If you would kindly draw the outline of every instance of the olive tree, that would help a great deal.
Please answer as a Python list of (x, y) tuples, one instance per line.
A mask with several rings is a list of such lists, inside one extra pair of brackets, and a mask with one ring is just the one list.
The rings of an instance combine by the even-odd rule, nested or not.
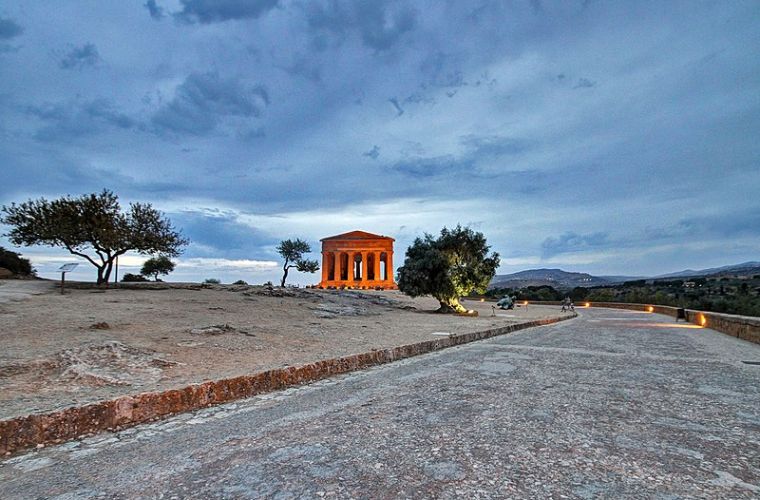
[(490, 247), (482, 233), (458, 225), (452, 231), (444, 227), (437, 238), (429, 234), (416, 238), (413, 244), (407, 249), (404, 264), (398, 271), (398, 286), (400, 291), (413, 297), (431, 295), (440, 302), (439, 312), (460, 313), (467, 311), (459, 301), (460, 297), (467, 295), (474, 291), (484, 293), (499, 265), (499, 253), (489, 253)]
[(188, 241), (177, 231), (163, 214), (147, 203), (131, 203), (128, 210), (122, 211), (117, 195), (107, 189), (101, 192), (74, 197), (67, 196), (52, 201), (42, 198), (2, 207), (0, 222), (13, 228), (6, 235), (14, 245), (44, 245), (64, 248), (74, 255), (84, 258), (97, 268), (97, 284), (107, 284), (116, 259), (131, 250), (145, 255), (158, 253), (168, 256), (178, 256)]
[(144, 262), (140, 273), (145, 276), (154, 276), (154, 281), (158, 281), (158, 275), (167, 275), (175, 269), (175, 265), (167, 255), (160, 255), (159, 256), (151, 258)]
[(289, 270), (294, 267), (301, 272), (305, 272), (314, 273), (320, 269), (318, 262), (315, 260), (304, 259), (303, 254), (311, 252), (310, 244), (300, 239), (290, 240), (283, 240), (277, 248), (278, 253), (284, 258), (283, 273), (280, 286), (284, 287), (285, 285)]

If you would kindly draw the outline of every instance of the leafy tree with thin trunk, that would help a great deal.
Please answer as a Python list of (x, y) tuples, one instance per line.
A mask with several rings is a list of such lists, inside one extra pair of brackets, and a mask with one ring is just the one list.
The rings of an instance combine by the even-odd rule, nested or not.
[(314, 273), (320, 269), (318, 261), (312, 260), (304, 259), (303, 254), (311, 252), (310, 245), (301, 239), (283, 240), (277, 248), (278, 253), (284, 258), (283, 271), (283, 275), (280, 286), (284, 288), (289, 270), (294, 267), (301, 272)]
[(462, 313), (467, 311), (459, 301), (460, 297), (468, 295), (472, 292), (484, 293), (500, 263), (498, 252), (489, 254), (490, 247), (482, 233), (458, 225), (455, 229), (450, 230), (444, 227), (437, 239), (426, 233), (423, 238), (417, 238), (407, 250), (404, 264), (398, 271), (398, 286), (400, 291), (413, 297), (431, 295), (440, 302), (439, 312), (452, 313)]
[(65, 248), (72, 254), (84, 258), (97, 268), (97, 284), (107, 284), (116, 259), (131, 250), (142, 254), (159, 254), (176, 257), (188, 242), (172, 225), (164, 215), (147, 203), (131, 203), (128, 210), (122, 212), (117, 195), (108, 190), (104, 190), (98, 194), (93, 193), (75, 198), (68, 196), (50, 201), (43, 198), (3, 207), (0, 222), (13, 228), (6, 235), (14, 245), (45, 245)]
[(158, 275), (167, 275), (175, 269), (175, 265), (167, 255), (160, 255), (159, 256), (151, 258), (144, 262), (140, 273), (145, 276), (153, 276), (155, 281), (159, 280)]

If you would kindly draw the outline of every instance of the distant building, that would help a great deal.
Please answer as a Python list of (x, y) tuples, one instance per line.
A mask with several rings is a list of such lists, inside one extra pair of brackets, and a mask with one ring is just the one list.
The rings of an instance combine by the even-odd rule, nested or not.
[(322, 279), (318, 287), (325, 288), (391, 289), (398, 289), (394, 280), (393, 253), (393, 244), (395, 240), (390, 237), (357, 230), (322, 239)]

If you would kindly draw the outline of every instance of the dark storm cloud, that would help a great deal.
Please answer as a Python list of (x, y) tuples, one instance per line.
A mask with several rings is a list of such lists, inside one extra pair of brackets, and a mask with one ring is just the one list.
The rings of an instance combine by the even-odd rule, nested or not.
[[(672, 269), (689, 248), (750, 261), (760, 243), (758, 202), (760, 142), (754, 138), (760, 127), (760, 47), (756, 34), (760, 6), (750, 3), (672, 1), (658, 4), (635, 2), (528, 1), (298, 0), (278, 2), (144, 0), (134, 3), (69, 1), (57, 6), (55, 16), (41, 2), (7, 3), (0, 13), (0, 55), (14, 78), (0, 78), (0, 161), (5, 175), (0, 183), (0, 204), (29, 196), (92, 192), (108, 186), (126, 199), (150, 200), (167, 212), (199, 211), (185, 216), (197, 252), (212, 257), (230, 252), (256, 259), (268, 255), (268, 238), (248, 226), (266, 218), (273, 234), (303, 228), (309, 239), (367, 224), (385, 232), (407, 225), (400, 247), (417, 233), (461, 220), (477, 220), (494, 245), (540, 262), (542, 255), (554, 264), (609, 261), (621, 274), (635, 257), (643, 272), (650, 261)], [(91, 72), (86, 51), (72, 56), (66, 72), (56, 66), (71, 48), (86, 49), (85, 41), (96, 44), (105, 60)], [(197, 207), (222, 207), (216, 216)], [(238, 241), (235, 236), (253, 231), (250, 241)], [(162, 17), (179, 22), (153, 23)]]
[(247, 85), (238, 79), (224, 79), (214, 72), (207, 73), (192, 73), (176, 89), (174, 98), (156, 112), (151, 121), (158, 131), (178, 134), (203, 135), (213, 131), (224, 117), (258, 117), (269, 102), (269, 94), (262, 85)]
[(21, 26), (11, 19), (4, 18), (0, 17), (0, 40), (9, 40), (13, 38), (22, 34), (24, 30)]
[(418, 12), (406, 2), (381, 0), (329, 0), (325, 1), (309, 1), (304, 4), (307, 20), (316, 37), (315, 42), (318, 47), (324, 48), (324, 41), (319, 38), (327, 35), (336, 36), (340, 42), (356, 30), (364, 45), (379, 52), (386, 51), (394, 47), (405, 34), (413, 30), (417, 23)]
[(258, 18), (278, 5), (278, 0), (181, 0), (182, 10), (174, 15), (182, 22), (207, 24), (231, 20), (250, 19)]
[(545, 239), (541, 245), (543, 258), (547, 258), (562, 254), (604, 248), (610, 245), (609, 236), (606, 232), (598, 232), (586, 234), (579, 234), (569, 231), (562, 234), (558, 237), (549, 237)]
[(109, 129), (129, 129), (136, 126), (135, 120), (117, 110), (113, 102), (107, 99), (97, 99), (92, 101), (59, 103), (48, 103), (37, 106), (30, 106), (26, 108), (27, 113), (39, 119), (46, 124), (37, 130), (35, 136), (38, 140), (49, 142), (65, 140), (96, 134)]
[(176, 226), (182, 228), (182, 232), (196, 245), (188, 250), (187, 257), (200, 257), (245, 258), (267, 246), (272, 246), (277, 243), (276, 239), (240, 221), (237, 214), (220, 210), (208, 209), (196, 211), (185, 211), (170, 214), (171, 219)]
[(96, 46), (92, 43), (87, 43), (79, 47), (73, 47), (63, 58), (59, 63), (60, 68), (65, 69), (82, 69), (88, 66), (94, 66), (101, 60)]
[(165, 12), (164, 8), (157, 5), (156, 0), (149, 0), (143, 5), (148, 11), (151, 17), (156, 20), (159, 20), (165, 17)]

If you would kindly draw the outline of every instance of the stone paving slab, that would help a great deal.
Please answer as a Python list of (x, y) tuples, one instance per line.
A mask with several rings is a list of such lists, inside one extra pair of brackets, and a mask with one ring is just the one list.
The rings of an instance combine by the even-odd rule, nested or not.
[(760, 359), (760, 347), (710, 330), (673, 327), (669, 318), (648, 314), (649, 320), (630, 321), (632, 313), (585, 310), (578, 319), (454, 348), (304, 386), (178, 416), (160, 422), (45, 449), (0, 462), (0, 498), (96, 498), (323, 498), (760, 498), (760, 367), (742, 362)]

